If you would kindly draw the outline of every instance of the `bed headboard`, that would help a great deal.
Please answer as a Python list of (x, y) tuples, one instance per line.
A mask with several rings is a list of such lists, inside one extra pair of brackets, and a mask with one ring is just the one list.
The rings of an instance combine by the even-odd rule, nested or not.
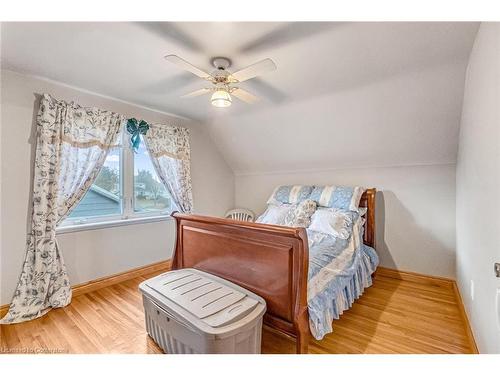
[(367, 208), (367, 212), (365, 216), (366, 221), (364, 227), (364, 242), (365, 244), (374, 248), (375, 246), (375, 204), (376, 188), (369, 188), (371, 189), (366, 189), (361, 198), (359, 206)]

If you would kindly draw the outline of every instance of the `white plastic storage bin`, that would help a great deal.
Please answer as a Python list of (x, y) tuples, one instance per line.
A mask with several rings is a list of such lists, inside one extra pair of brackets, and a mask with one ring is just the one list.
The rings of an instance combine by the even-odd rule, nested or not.
[(176, 354), (188, 353), (261, 353), (261, 336), (263, 316), (266, 310), (265, 301), (257, 295), (228, 281), (210, 274), (193, 269), (183, 269), (168, 272), (142, 282), (139, 287), (143, 296), (147, 332), (166, 353)]

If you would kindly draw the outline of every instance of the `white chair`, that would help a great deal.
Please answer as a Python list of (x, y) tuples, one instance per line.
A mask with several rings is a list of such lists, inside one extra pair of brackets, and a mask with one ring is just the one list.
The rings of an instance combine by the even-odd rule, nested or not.
[(253, 222), (255, 217), (255, 215), (252, 211), (247, 209), (237, 208), (238, 209), (233, 209), (226, 212), (225, 217), (228, 218), (235, 220), (242, 221), (246, 221)]

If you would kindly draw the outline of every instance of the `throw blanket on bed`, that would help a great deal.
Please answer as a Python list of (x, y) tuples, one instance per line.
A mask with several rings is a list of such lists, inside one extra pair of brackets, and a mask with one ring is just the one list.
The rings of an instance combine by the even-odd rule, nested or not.
[(353, 218), (352, 223), (349, 228), (351, 234), (348, 239), (342, 239), (322, 233), (308, 230), (309, 248), (308, 299), (309, 321), (311, 332), (316, 339), (321, 339), (328, 333), (332, 332), (332, 319), (338, 319), (342, 312), (350, 308), (352, 304), (363, 292), (364, 288), (371, 286), (372, 282), (371, 276), (378, 264), (378, 257), (374, 249), (362, 243), (363, 231), (362, 220), (357, 213), (352, 212)]

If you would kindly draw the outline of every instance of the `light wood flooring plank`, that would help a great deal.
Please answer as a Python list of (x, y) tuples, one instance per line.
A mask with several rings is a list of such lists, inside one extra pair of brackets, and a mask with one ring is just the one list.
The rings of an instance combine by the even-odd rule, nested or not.
[[(419, 282), (418, 278), (402, 280), (380, 274), (376, 276), (373, 287), (367, 289), (362, 297), (333, 324), (333, 331), (320, 341), (311, 338), (309, 352), (321, 354), (334, 353), (471, 353), (473, 350), (454, 290), (445, 283)], [(75, 297), (71, 305), (65, 308), (53, 310), (43, 317), (31, 322), (1, 326), (1, 349), (49, 351), (53, 350), (71, 353), (161, 353), (160, 349), (148, 336), (145, 329), (142, 301), (138, 284), (157, 273), (151, 273), (86, 293)], [(295, 353), (294, 340), (267, 327), (263, 331), (262, 353)]]

